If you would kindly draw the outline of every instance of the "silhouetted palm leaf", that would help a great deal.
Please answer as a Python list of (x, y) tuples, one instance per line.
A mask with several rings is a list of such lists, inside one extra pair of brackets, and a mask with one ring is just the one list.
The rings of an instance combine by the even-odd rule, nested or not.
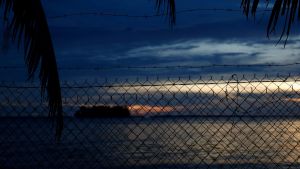
[[(274, 32), (280, 17), (284, 17), (284, 23), (281, 35), (278, 42), (280, 42), (285, 35), (285, 39), (286, 37), (284, 44), (285, 46), (290, 33), (292, 24), (294, 23), (296, 13), (298, 12), (298, 18), (300, 21), (300, 5), (299, 0), (275, 0), (275, 1), (269, 20), (267, 28), (267, 35), (269, 38), (270, 34)], [(176, 21), (176, 8), (175, 0), (156, 0), (156, 5), (158, 12), (163, 11), (163, 14), (164, 13), (168, 14), (169, 20), (171, 26), (175, 25)], [(244, 15), (248, 18), (251, 11), (251, 16), (255, 17), (260, 0), (242, 0), (241, 5), (242, 6)], [(265, 0), (266, 3), (269, 4), (270, 0)]]
[(24, 48), (25, 60), (28, 71), (29, 79), (32, 78), (38, 67), (40, 66), (40, 71), (39, 76), (41, 83), (41, 89), (42, 97), (47, 90), (47, 95), (49, 103), (49, 116), (57, 118), (56, 138), (59, 138), (61, 134), (63, 126), (63, 117), (61, 95), (60, 86), (56, 62), (55, 54), (45, 14), (41, 4), (40, 0), (0, 0), (0, 7), (4, 7), (4, 19), (10, 33), (13, 41), (17, 41), (18, 45), (24, 44)]
[(156, 4), (157, 12), (160, 13), (162, 11), (163, 14), (167, 14), (169, 18), (169, 22), (171, 26), (175, 25), (176, 23), (176, 5), (175, 0), (156, 0)]
[[(300, 9), (299, 4), (300, 6), (299, 0), (275, 0), (269, 20), (267, 28), (267, 36), (269, 37), (271, 33), (273, 33), (275, 30), (279, 20), (281, 16), (282, 17), (284, 18), (284, 23), (282, 31), (280, 38), (278, 42), (281, 41), (284, 36), (285, 36), (285, 40), (284, 45), (286, 45), (288, 37), (289, 37), (292, 24), (294, 23), (296, 13), (297, 13), (298, 10), (298, 19), (300, 19)], [(242, 0), (241, 6), (243, 7), (244, 14), (248, 17), (249, 13), (249, 9), (252, 8), (252, 14), (254, 17), (258, 6), (259, 0), (255, 0), (251, 3), (252, 0)], [(269, 2), (269, 0), (265, 1)]]

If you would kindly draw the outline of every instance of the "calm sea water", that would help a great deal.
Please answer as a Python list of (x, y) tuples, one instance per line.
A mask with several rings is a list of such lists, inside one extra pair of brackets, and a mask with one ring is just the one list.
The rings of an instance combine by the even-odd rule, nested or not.
[(45, 118), (0, 118), (0, 169), (21, 168), (229, 168), (299, 168), (300, 154), (300, 121), (291, 119), (242, 118), (197, 118), (193, 117), (161, 118), (156, 118), (135, 118), (113, 119), (84, 119), (66, 118), (64, 132), (60, 143), (56, 144), (54, 140), (54, 130), (52, 121)]

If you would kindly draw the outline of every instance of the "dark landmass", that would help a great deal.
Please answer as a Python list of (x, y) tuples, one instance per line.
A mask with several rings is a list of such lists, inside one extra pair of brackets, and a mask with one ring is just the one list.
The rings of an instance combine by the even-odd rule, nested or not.
[(74, 116), (77, 117), (99, 118), (118, 117), (128, 117), (130, 116), (130, 112), (127, 106), (95, 106), (89, 107), (85, 106), (81, 106), (79, 111), (76, 112)]

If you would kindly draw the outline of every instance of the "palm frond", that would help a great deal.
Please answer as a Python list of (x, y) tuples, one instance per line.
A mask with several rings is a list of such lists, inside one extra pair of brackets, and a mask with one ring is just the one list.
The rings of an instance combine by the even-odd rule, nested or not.
[(156, 0), (156, 5), (157, 13), (161, 13), (162, 11), (162, 13), (167, 15), (169, 19), (169, 23), (172, 27), (173, 26), (176, 24), (176, 5), (175, 0)]
[[(278, 26), (278, 22), (282, 17), (283, 19), (283, 26), (280, 37), (278, 41), (279, 42), (281, 41), (283, 37), (285, 37), (284, 46), (285, 46), (289, 37), (292, 26), (295, 20), (296, 14), (298, 11), (298, 20), (300, 20), (300, 5), (299, 0), (275, 0), (274, 5), (273, 4), (271, 15), (270, 15), (267, 27), (267, 37), (269, 37), (271, 33), (274, 33), (277, 26)], [(255, 0), (251, 3), (252, 0), (242, 0), (241, 6), (242, 6), (244, 14), (245, 14), (247, 18), (249, 14), (249, 9), (252, 8), (252, 14), (254, 17), (258, 6), (259, 0)], [(269, 2), (269, 0), (265, 1)]]
[(3, 14), (5, 22), (10, 32), (12, 41), (17, 42), (19, 45), (24, 44), (24, 50), (25, 60), (28, 72), (28, 78), (32, 79), (39, 66), (40, 70), (39, 76), (40, 80), (42, 98), (47, 92), (47, 96), (49, 105), (49, 116), (57, 118), (56, 127), (56, 138), (59, 139), (61, 135), (63, 127), (63, 116), (61, 95), (59, 79), (56, 62), (55, 54), (49, 29), (45, 14), (40, 0), (0, 0), (0, 7), (4, 8)]

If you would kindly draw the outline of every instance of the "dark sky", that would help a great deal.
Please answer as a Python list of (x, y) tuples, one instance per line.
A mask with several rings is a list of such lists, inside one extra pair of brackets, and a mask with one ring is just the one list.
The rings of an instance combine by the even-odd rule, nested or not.
[[(274, 36), (270, 40), (266, 38), (266, 26), (269, 13), (258, 12), (255, 20), (251, 18), (247, 20), (242, 12), (210, 11), (199, 11), (177, 14), (177, 25), (171, 29), (166, 18), (162, 17), (147, 18), (139, 18), (104, 16), (73, 16), (53, 19), (52, 16), (84, 12), (99, 12), (134, 15), (151, 15), (155, 13), (155, 0), (132, 0), (128, 1), (120, 0), (43, 0), (44, 7), (47, 15), (57, 56), (57, 60), (60, 67), (90, 67), (143, 66), (204, 65), (215, 64), (249, 64), (272, 63), (290, 63), (299, 61), (300, 36), (294, 31), (285, 49), (282, 44), (275, 45), (278, 38)], [(60, 71), (62, 79), (77, 79), (100, 78), (104, 76), (133, 76), (156, 75), (182, 75), (221, 74), (244, 73), (295, 72), (298, 68), (292, 67), (287, 69), (269, 68), (229, 68), (158, 70), (149, 69), (145, 70), (128, 70), (124, 69), (93, 71)], [(240, 9), (240, 0), (176, 0), (178, 11), (182, 10), (200, 8), (223, 8)], [(0, 58), (0, 66), (4, 65), (9, 66), (19, 65), (24, 66), (22, 52), (16, 52), (16, 47), (11, 46), (7, 55)], [(20, 74), (10, 69), (12, 74)], [(13, 77), (4, 75), (3, 79)], [(260, 10), (265, 7), (262, 3)]]

